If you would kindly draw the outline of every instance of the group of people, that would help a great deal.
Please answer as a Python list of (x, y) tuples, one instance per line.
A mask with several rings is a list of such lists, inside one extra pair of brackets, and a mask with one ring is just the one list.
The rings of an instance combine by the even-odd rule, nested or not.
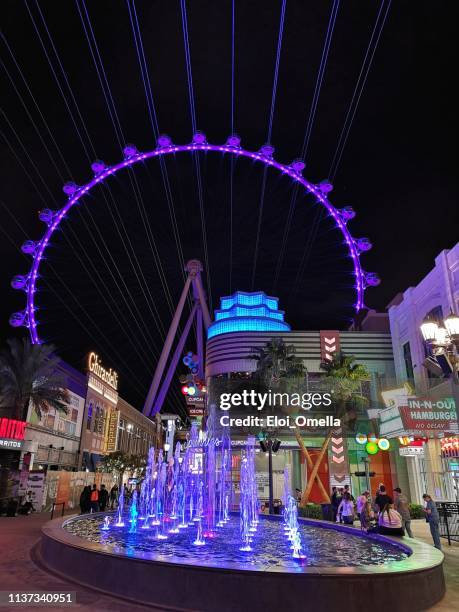
[(118, 486), (115, 484), (112, 488), (109, 493), (104, 484), (101, 485), (99, 490), (94, 482), (92, 486), (88, 485), (84, 487), (80, 497), (80, 504), (81, 514), (93, 512), (105, 511), (108, 507), (113, 509), (118, 497)]
[[(349, 525), (353, 525), (356, 519), (360, 520), (361, 529), (368, 532), (394, 536), (402, 536), (406, 534), (412, 538), (411, 517), (408, 502), (400, 487), (393, 489), (393, 497), (388, 494), (385, 486), (381, 484), (372, 503), (369, 491), (363, 491), (355, 501), (347, 484), (342, 488), (333, 487), (331, 501), (334, 521)], [(425, 502), (424, 512), (431, 532), (435, 547), (441, 549), (439, 530), (439, 515), (435, 504), (430, 495), (424, 493), (423, 498)]]

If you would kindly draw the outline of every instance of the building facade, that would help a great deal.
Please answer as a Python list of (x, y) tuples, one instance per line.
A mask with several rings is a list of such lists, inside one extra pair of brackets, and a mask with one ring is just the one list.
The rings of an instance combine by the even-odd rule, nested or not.
[(158, 423), (152, 421), (118, 395), (118, 375), (112, 368), (105, 367), (98, 355), (92, 351), (88, 357), (87, 390), (80, 446), (80, 467), (89, 471), (95, 471), (104, 456), (116, 451), (139, 456), (147, 456), (148, 450), (154, 443)]
[(27, 425), (25, 433), (25, 443), (21, 453), (21, 463), (26, 454), (30, 454), (29, 469), (77, 470), (79, 460), (79, 450), (86, 394), (87, 390), (86, 376), (62, 361), (59, 369), (65, 381), (69, 399), (67, 414), (58, 411), (50, 406), (39, 417), (30, 405), (27, 416)]
[(434, 430), (426, 418), (418, 424), (421, 429), (418, 436), (425, 439), (421, 447), (413, 445), (402, 451), (407, 463), (412, 500), (421, 503), (423, 493), (427, 491), (438, 500), (459, 501), (459, 453), (446, 455), (441, 445), (444, 439), (452, 436), (453, 441), (457, 441), (457, 410), (459, 399), (459, 389), (452, 376), (446, 378), (441, 372), (429, 367), (430, 350), (421, 333), (421, 325), (426, 318), (440, 322), (451, 313), (459, 313), (459, 242), (452, 249), (443, 251), (436, 257), (433, 269), (415, 286), (396, 296), (388, 306), (397, 383), (396, 388), (407, 382), (411, 390), (411, 399), (404, 398), (398, 405), (382, 414), (389, 435), (406, 435), (416, 439), (416, 432), (407, 430), (399, 415), (406, 403), (414, 402), (419, 399), (429, 402), (429, 406), (450, 406), (456, 416), (446, 428)]
[[(263, 348), (271, 339), (282, 339), (286, 345), (294, 345), (295, 356), (302, 361), (307, 370), (306, 380), (311, 389), (325, 375), (321, 365), (335, 351), (354, 356), (357, 363), (363, 364), (367, 369), (371, 378), (364, 391), (368, 399), (367, 407), (360, 416), (358, 425), (368, 432), (377, 434), (377, 421), (370, 419), (371, 414), (376, 415), (381, 407), (381, 389), (395, 380), (391, 338), (389, 333), (377, 331), (347, 331), (325, 330), (321, 331), (254, 332), (243, 331), (212, 336), (207, 342), (206, 377), (210, 404), (215, 400), (221, 379), (235, 380), (249, 378), (256, 369), (256, 361), (251, 357), (256, 349)], [(363, 460), (365, 454), (353, 435), (344, 438), (343, 444), (348, 473), (346, 480), (336, 483), (333, 478), (333, 467), (332, 444), (319, 467), (320, 478), (328, 492), (333, 484), (350, 483), (355, 494), (367, 488), (366, 480), (353, 474), (365, 470)], [(278, 437), (282, 440), (281, 447), (274, 460), (274, 489), (279, 492), (282, 488), (284, 466), (289, 464), (293, 487), (304, 490), (308, 479), (308, 466), (303, 463), (299, 447), (291, 431), (278, 432)], [(387, 452), (379, 452), (371, 458), (371, 471), (376, 473), (370, 483), (373, 491), (383, 481), (388, 488), (407, 486), (406, 467), (394, 448)], [(313, 461), (318, 457), (325, 436), (304, 436), (304, 443)], [(262, 497), (266, 492), (267, 464), (267, 459), (262, 452), (257, 459), (257, 471), (259, 468), (259, 493)], [(321, 501), (319, 488), (314, 484), (311, 497), (312, 501)], [(378, 330), (382, 325), (381, 320), (378, 320)], [(244, 430), (241, 437), (248, 434)], [(237, 463), (237, 457), (232, 461)]]

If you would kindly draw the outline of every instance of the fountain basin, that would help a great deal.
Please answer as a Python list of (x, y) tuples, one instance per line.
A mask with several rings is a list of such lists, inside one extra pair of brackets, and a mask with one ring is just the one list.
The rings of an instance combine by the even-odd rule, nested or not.
[[(304, 535), (306, 560), (293, 560), (281, 550), (282, 546), (288, 550), (282, 522), (275, 517), (262, 517), (260, 528), (275, 538), (256, 543), (260, 553), (235, 552), (240, 546), (229, 537), (223, 537), (233, 551), (233, 555), (209, 538), (204, 547), (180, 546), (180, 540), (171, 545), (173, 538), (195, 539), (195, 527), (189, 527), (190, 535), (173, 535), (164, 543), (151, 543), (141, 534), (124, 535), (129, 526), (122, 530), (111, 529), (114, 540), (109, 542), (110, 536), (94, 536), (96, 522), (103, 523), (104, 514), (51, 520), (42, 529), (41, 555), (43, 563), (51, 570), (83, 584), (138, 602), (155, 605), (163, 609), (213, 611), (238, 610), (265, 611), (281, 609), (303, 610), (312, 602), (315, 610), (328, 610), (333, 606), (346, 606), (353, 610), (405, 610), (408, 602), (411, 611), (427, 609), (442, 598), (445, 589), (442, 566), (443, 556), (440, 551), (417, 540), (363, 535), (357, 530), (320, 521), (301, 519), (300, 524)], [(337, 564), (332, 565), (328, 553), (321, 561), (312, 548), (315, 541), (318, 549), (331, 546), (335, 545)], [(375, 549), (376, 564), (361, 551)], [(356, 564), (359, 549), (367, 562)], [(339, 552), (341, 546), (346, 546), (348, 562)], [(388, 563), (380, 557), (380, 550), (387, 550)], [(274, 562), (281, 556), (282, 562)]]

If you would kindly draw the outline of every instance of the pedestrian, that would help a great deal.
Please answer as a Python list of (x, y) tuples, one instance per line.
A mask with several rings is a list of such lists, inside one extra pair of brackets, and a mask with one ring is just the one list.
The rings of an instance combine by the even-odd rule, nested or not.
[(413, 535), (411, 529), (411, 517), (408, 502), (406, 496), (402, 492), (401, 487), (394, 488), (394, 507), (397, 512), (401, 515), (402, 519), (402, 525), (408, 536), (408, 537), (413, 538)]
[(91, 512), (98, 512), (99, 510), (99, 492), (95, 483), (94, 483), (92, 487), (92, 489), (90, 493), (90, 506)]
[(386, 487), (382, 484), (380, 485), (375, 498), (375, 504), (377, 512), (379, 513), (385, 508), (387, 504), (392, 504), (394, 499), (388, 495), (386, 491)]
[(302, 501), (301, 500), (302, 494), (300, 489), (296, 488), (295, 490), (296, 500), (298, 504)]
[(364, 508), (368, 501), (369, 493), (368, 491), (364, 491), (358, 496), (357, 500), (356, 505), (357, 516), (361, 522), (361, 518), (360, 516)]
[(104, 484), (101, 484), (101, 488), (99, 494), (99, 499), (100, 511), (104, 512), (108, 503), (108, 492)]
[(353, 525), (354, 519), (354, 503), (351, 499), (351, 496), (349, 492), (344, 492), (342, 500), (338, 509), (338, 515), (342, 517), (342, 522), (347, 525)]
[(79, 503), (81, 511), (81, 514), (87, 513), (90, 511), (90, 507), (91, 487), (88, 485), (84, 487), (80, 496), (80, 501)]
[(403, 536), (404, 532), (402, 524), (402, 517), (394, 508), (392, 503), (387, 503), (379, 514), (377, 532), (382, 535)]
[(348, 493), (352, 502), (356, 501), (355, 500), (355, 499), (351, 493), (350, 490), (350, 486), (346, 484), (344, 487), (344, 493)]
[(374, 512), (371, 506), (371, 502), (367, 498), (366, 501), (360, 512), (360, 517), (361, 529), (364, 531), (369, 531), (371, 527), (375, 517)]
[(118, 499), (118, 490), (119, 492), (118, 485), (116, 484), (111, 488), (110, 493), (110, 508), (113, 509)]
[(439, 528), (440, 517), (435, 502), (429, 494), (424, 494), (423, 498), (426, 503), (424, 510), (426, 516), (426, 520), (429, 524), (430, 529), (434, 545), (437, 549), (441, 550), (441, 546)]
[(333, 520), (334, 522), (338, 522), (338, 509), (341, 502), (341, 497), (336, 486), (333, 486), (332, 488), (331, 503), (333, 515)]

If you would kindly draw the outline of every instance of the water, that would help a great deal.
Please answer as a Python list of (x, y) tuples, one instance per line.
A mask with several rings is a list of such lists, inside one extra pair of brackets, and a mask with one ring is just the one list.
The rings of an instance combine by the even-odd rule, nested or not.
[(103, 515), (75, 517), (64, 524), (65, 530), (86, 540), (107, 545), (116, 553), (133, 557), (147, 553), (157, 560), (176, 562), (185, 564), (226, 567), (235, 564), (244, 565), (244, 569), (254, 569), (262, 564), (267, 568), (283, 568), (289, 571), (296, 571), (303, 566), (332, 566), (336, 567), (370, 565), (379, 565), (408, 558), (408, 554), (400, 547), (374, 539), (305, 524), (299, 521), (298, 528), (302, 552), (306, 559), (296, 559), (292, 558), (292, 543), (285, 534), (283, 521), (260, 520), (257, 531), (252, 534), (251, 546), (255, 549), (250, 553), (238, 550), (241, 540), (239, 516), (231, 514), (227, 523), (222, 528), (216, 528), (211, 538), (204, 537), (205, 545), (199, 546), (192, 545), (196, 540), (200, 525), (200, 521), (168, 537), (167, 542), (155, 538), (155, 527), (130, 534), (128, 516), (124, 517), (125, 527), (110, 527), (109, 531), (101, 531), (104, 521)]

